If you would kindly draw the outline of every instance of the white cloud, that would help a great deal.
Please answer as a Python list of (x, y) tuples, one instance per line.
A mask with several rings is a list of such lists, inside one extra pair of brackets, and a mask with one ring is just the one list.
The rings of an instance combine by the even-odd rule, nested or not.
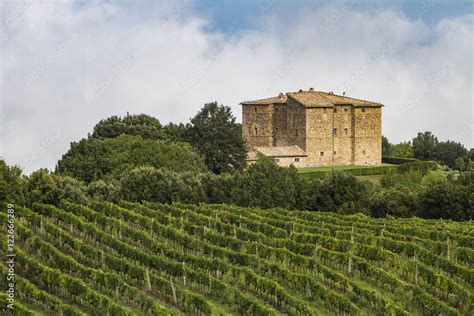
[(56, 162), (67, 150), (71, 141), (76, 141), (87, 135), (98, 120), (113, 115), (123, 115), (127, 112), (152, 114), (162, 121), (187, 121), (206, 102), (216, 100), (232, 107), (240, 120), (240, 101), (275, 95), (281, 91), (292, 91), (312, 86), (319, 90), (332, 91), (384, 103), (383, 133), (395, 142), (411, 139), (418, 131), (430, 130), (443, 139), (453, 139), (473, 147), (473, 50), (473, 15), (442, 20), (431, 28), (419, 21), (413, 21), (390, 9), (364, 12), (333, 5), (311, 9), (307, 7), (284, 16), (263, 12), (256, 12), (262, 22), (253, 29), (230, 35), (205, 30), (209, 21), (196, 13), (191, 2), (176, 2), (164, 5), (151, 2), (145, 6), (131, 5), (125, 8), (112, 3), (91, 2), (82, 6), (67, 1), (21, 2), (3, 2), (2, 10), (0, 100), (1, 104), (0, 153), (10, 164), (21, 164), (27, 173), (42, 167), (54, 168)]

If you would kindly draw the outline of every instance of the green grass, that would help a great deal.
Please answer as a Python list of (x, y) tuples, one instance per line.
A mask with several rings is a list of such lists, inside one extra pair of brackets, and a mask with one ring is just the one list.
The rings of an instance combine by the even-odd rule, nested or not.
[(380, 174), (376, 175), (371, 175), (357, 176), (355, 177), (359, 180), (367, 181), (371, 183), (376, 186), (380, 186), (380, 181), (383, 176), (383, 174)]

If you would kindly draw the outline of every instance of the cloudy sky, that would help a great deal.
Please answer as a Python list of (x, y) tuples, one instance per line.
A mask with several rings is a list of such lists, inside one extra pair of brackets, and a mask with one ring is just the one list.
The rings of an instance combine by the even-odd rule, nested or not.
[(241, 117), (239, 101), (272, 96), (282, 92), (313, 88), (383, 103), (383, 133), (393, 142), (409, 140), (419, 131), (430, 130), (443, 140), (450, 139), (462, 142), (467, 147), (472, 147), (474, 126), (473, 111), (473, 7), (469, 1), (428, 0), (422, 1), (288, 1), (281, 0), (243, 1), (197, 1), (187, 0), (165, 1), (54, 1), (1, 0), (0, 5), (1, 22), (0, 33), (0, 155), (10, 164), (19, 164), (28, 173), (42, 167), (53, 169), (58, 159), (68, 150), (70, 142), (86, 137), (96, 122), (105, 117), (129, 113), (146, 113), (157, 117), (162, 123), (188, 121), (205, 102), (215, 101), (230, 106), (240, 122)]

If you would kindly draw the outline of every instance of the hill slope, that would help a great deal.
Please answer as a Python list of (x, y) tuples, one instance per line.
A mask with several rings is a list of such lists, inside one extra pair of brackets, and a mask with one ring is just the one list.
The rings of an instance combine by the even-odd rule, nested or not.
[[(470, 223), (413, 219), (373, 219), (361, 215), (343, 216), (335, 214), (281, 210), (256, 210), (223, 205), (202, 206), (122, 203), (118, 205), (96, 202), (88, 207), (67, 203), (60, 209), (53, 206), (36, 204), (30, 209), (16, 208), (15, 218), (16, 230), (16, 305), (25, 313), (81, 315), (86, 314), (108, 315), (225, 314), (274, 315), (283, 313), (294, 315), (334, 314), (425, 314), (460, 315), (472, 312), (474, 292), (474, 231)], [(3, 284), (9, 271), (2, 260), (0, 273)], [(5, 240), (0, 254), (5, 257)], [(0, 299), (3, 303), (7, 296), (1, 295)], [(2, 221), (6, 222), (6, 215), (2, 213)]]

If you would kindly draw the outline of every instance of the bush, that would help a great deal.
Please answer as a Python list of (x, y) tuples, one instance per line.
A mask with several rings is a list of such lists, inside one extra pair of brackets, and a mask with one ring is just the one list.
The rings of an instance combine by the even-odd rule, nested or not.
[(383, 156), (382, 159), (382, 163), (392, 164), (399, 165), (411, 162), (415, 162), (419, 160), (418, 159), (410, 158), (404, 158), (389, 156)]
[(235, 173), (231, 183), (231, 191), (230, 200), (235, 204), (243, 206), (269, 208), (276, 207), (290, 208), (295, 208), (297, 201), (297, 196), (299, 184), (299, 180), (296, 168), (292, 167), (288, 168), (280, 167), (271, 159), (266, 157), (261, 156), (256, 163), (252, 164), (244, 172)]
[(59, 173), (75, 177), (86, 182), (90, 182), (102, 179), (117, 177), (126, 170), (140, 166), (149, 166), (169, 169), (175, 171), (185, 171), (204, 172), (206, 168), (203, 160), (189, 144), (185, 143), (169, 143), (164, 141), (149, 139), (144, 139), (138, 136), (122, 135), (114, 138), (100, 139), (93, 138), (80, 140), (80, 142), (71, 144), (71, 148), (62, 158), (58, 163), (56, 170)]
[(343, 172), (338, 171), (332, 173), (322, 180), (315, 179), (303, 182), (300, 205), (303, 209), (318, 211), (326, 211), (335, 212), (343, 214), (351, 214), (359, 212), (365, 212), (371, 184), (359, 181), (354, 176)]
[(402, 164), (397, 167), (397, 171), (400, 173), (404, 173), (416, 171), (420, 172), (422, 176), (427, 175), (429, 171), (432, 171), (437, 169), (437, 163), (433, 161), (412, 161), (414, 162), (409, 162)]
[(168, 203), (176, 202), (191, 203), (197, 203), (206, 201), (204, 188), (200, 176), (192, 173), (177, 173), (165, 169), (161, 169), (149, 167), (138, 167), (124, 173), (119, 182), (118, 198), (126, 200), (139, 202), (146, 201)]
[(345, 169), (337, 170), (329, 170), (325, 169), (300, 172), (299, 175), (304, 178), (309, 179), (322, 179), (336, 171), (348, 173), (357, 176), (375, 175), (392, 173), (396, 171), (396, 166), (372, 166), (368, 167), (354, 166), (355, 167)]
[(382, 189), (375, 192), (371, 197), (369, 203), (370, 214), (375, 217), (384, 217), (390, 215), (400, 217), (410, 217), (415, 214), (416, 206), (416, 197), (412, 190), (406, 187), (399, 186), (386, 189)]
[(428, 186), (419, 194), (418, 199), (419, 210), (418, 215), (425, 218), (441, 218), (459, 220), (468, 220), (474, 218), (474, 195), (472, 189), (472, 187), (460, 185), (459, 183), (446, 181)]
[(19, 167), (15, 166), (11, 167), (6, 164), (4, 160), (0, 160), (0, 202), (4, 201), (8, 203), (17, 203), (21, 204), (25, 203), (25, 191), (26, 183), (25, 179), (21, 175), (22, 171)]
[(36, 202), (55, 205), (60, 205), (64, 201), (69, 201), (82, 204), (87, 202), (88, 200), (86, 193), (86, 186), (80, 181), (72, 177), (54, 174), (50, 174), (48, 170), (44, 169), (39, 169), (31, 174), (27, 181), (26, 188), (27, 203), (30, 205)]

